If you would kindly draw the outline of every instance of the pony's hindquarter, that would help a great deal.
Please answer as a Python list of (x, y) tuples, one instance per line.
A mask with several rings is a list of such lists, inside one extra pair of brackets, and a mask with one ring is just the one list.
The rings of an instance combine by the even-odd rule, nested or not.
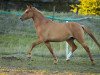
[[(75, 41), (78, 41), (86, 51), (89, 56), (90, 59), (93, 65), (94, 65), (93, 57), (92, 56), (90, 50), (85, 41), (84, 34), (84, 30), (80, 24), (72, 22), (73, 23), (67, 23), (70, 25), (66, 27), (70, 27), (69, 28), (73, 35), (73, 38), (77, 40)], [(67, 40), (67, 41), (72, 48), (72, 52), (74, 52), (77, 48), (78, 47), (74, 44), (73, 40)]]
[(84, 31), (80, 24), (75, 22), (69, 22), (69, 24), (68, 22), (66, 26), (70, 31), (71, 32), (73, 39), (74, 37), (77, 41), (81, 42), (84, 42)]

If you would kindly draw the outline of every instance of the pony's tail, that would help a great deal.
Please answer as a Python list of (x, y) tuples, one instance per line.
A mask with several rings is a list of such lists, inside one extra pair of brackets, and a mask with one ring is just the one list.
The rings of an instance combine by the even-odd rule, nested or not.
[(87, 33), (89, 34), (89, 35), (94, 41), (98, 46), (100, 49), (100, 45), (96, 39), (93, 34), (88, 28), (83, 25), (82, 26), (83, 30)]

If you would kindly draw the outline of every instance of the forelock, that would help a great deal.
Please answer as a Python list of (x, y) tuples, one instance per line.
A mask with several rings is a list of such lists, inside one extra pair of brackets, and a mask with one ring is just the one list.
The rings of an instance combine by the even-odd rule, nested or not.
[(26, 8), (25, 13), (28, 12), (28, 8), (27, 10)]

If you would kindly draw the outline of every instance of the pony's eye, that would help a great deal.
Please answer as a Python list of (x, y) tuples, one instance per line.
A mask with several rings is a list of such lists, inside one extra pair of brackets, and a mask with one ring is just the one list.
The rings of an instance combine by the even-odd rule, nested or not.
[(28, 12), (29, 11), (25, 12), (28, 13)]

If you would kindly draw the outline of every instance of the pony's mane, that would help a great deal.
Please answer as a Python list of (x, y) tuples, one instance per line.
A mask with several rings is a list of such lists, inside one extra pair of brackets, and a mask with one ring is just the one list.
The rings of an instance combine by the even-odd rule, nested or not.
[(34, 7), (32, 7), (32, 9), (41, 14), (42, 15), (44, 14), (36, 8)]

